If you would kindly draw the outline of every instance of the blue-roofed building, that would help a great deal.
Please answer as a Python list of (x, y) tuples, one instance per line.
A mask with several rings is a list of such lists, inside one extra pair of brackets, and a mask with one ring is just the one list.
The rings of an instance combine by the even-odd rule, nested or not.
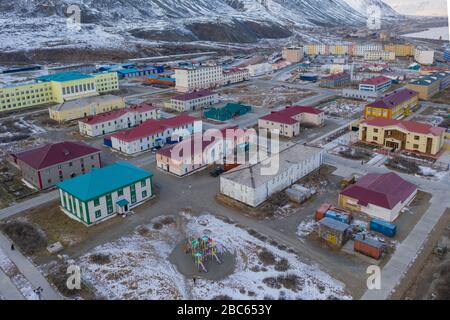
[(444, 53), (443, 57), (445, 61), (449, 62), (450, 60), (450, 46), (444, 48)]
[(73, 72), (64, 72), (47, 75), (41, 76), (36, 78), (35, 80), (43, 82), (52, 82), (50, 81), (58, 82), (62, 82), (79, 80), (93, 78), (93, 76), (79, 72), (75, 71), (71, 71)]
[(150, 67), (134, 68), (130, 68), (118, 70), (117, 71), (118, 74), (120, 79), (127, 78), (143, 77), (145, 76), (159, 74), (164, 72), (164, 67), (162, 66), (157, 66), (155, 67)]
[(132, 209), (152, 198), (153, 194), (152, 180), (153, 174), (149, 172), (125, 162), (119, 162), (112, 165), (99, 169), (94, 169), (89, 173), (57, 184), (60, 193), (61, 209), (65, 213), (71, 218), (81, 222), (89, 226), (95, 224), (102, 222), (118, 214), (126, 214)]

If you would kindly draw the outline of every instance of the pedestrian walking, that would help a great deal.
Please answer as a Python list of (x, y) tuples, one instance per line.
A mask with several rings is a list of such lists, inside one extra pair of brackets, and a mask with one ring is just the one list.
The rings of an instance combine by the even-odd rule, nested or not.
[(196, 283), (196, 278), (194, 276), (193, 280), (195, 286)]
[(11, 250), (14, 251), (15, 249), (15, 248), (14, 244), (11, 244)]

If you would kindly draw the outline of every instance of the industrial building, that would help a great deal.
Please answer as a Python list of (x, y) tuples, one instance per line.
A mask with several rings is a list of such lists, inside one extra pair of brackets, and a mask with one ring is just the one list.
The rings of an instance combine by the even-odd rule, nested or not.
[(418, 106), (419, 100), (419, 95), (417, 92), (404, 87), (387, 94), (379, 99), (373, 102), (366, 105), (364, 114), (366, 119), (372, 117), (381, 117), (391, 119), (397, 119), (402, 117), (407, 116), (411, 113), (411, 110)]
[(67, 72), (63, 73), (59, 73), (43, 76), (36, 78), (34, 82), (2, 87), (0, 89), (0, 112), (30, 107), (51, 103), (61, 103), (68, 101), (87, 97), (96, 96), (100, 94), (119, 90), (119, 80), (116, 72), (110, 72), (98, 73), (90, 75), (77, 72)]
[(112, 148), (118, 151), (129, 155), (149, 150), (156, 147), (163, 147), (167, 142), (171, 143), (175, 138), (176, 143), (193, 134), (202, 132), (202, 120), (186, 115), (181, 115), (172, 118), (156, 120), (150, 119), (137, 127), (112, 134), (109, 138), (110, 142)]
[(404, 180), (398, 175), (392, 172), (387, 174), (369, 173), (354, 184), (348, 187), (341, 192), (339, 196), (339, 205), (343, 208), (357, 212), (361, 212), (366, 214), (371, 217), (383, 220), (389, 222), (395, 221), (400, 214), (402, 209), (411, 203), (417, 193), (417, 186)]
[(206, 89), (202, 90), (195, 91), (177, 96), (171, 99), (170, 104), (168, 104), (168, 107), (173, 110), (180, 112), (188, 112), (210, 107), (218, 103), (219, 101), (219, 94)]
[(387, 91), (385, 90), (389, 89), (392, 84), (392, 80), (389, 78), (382, 76), (378, 76), (369, 79), (363, 80), (359, 85), (359, 90), (361, 91), (382, 92)]
[[(323, 150), (317, 148), (295, 144), (285, 149), (281, 150), (279, 154), (274, 154), (254, 165), (248, 164), (240, 166), (221, 175), (220, 180), (220, 191), (222, 194), (252, 207), (257, 207), (274, 194), (285, 189), (310, 173), (318, 169), (322, 164), (322, 158)], [(276, 174), (265, 174), (264, 170), (268, 170), (271, 165), (278, 165), (278, 170), (275, 169)]]
[(304, 124), (319, 126), (323, 125), (325, 121), (325, 111), (316, 108), (301, 106), (288, 106), (283, 110), (274, 112), (259, 119), (258, 124), (259, 129), (266, 129), (272, 132), (275, 130), (282, 136), (290, 138), (299, 135), (301, 125)]
[(61, 210), (68, 216), (73, 219), (83, 223), (88, 226), (94, 225), (107, 220), (119, 214), (126, 214), (136, 207), (142, 204), (152, 198), (154, 193), (152, 183), (153, 174), (130, 164), (124, 162), (120, 162), (100, 169), (95, 169), (84, 175), (62, 182), (57, 185), (59, 191)]
[(115, 132), (121, 130), (137, 126), (150, 119), (158, 119), (160, 116), (160, 111), (157, 107), (150, 104), (143, 103), (143, 104), (131, 106), (130, 107), (104, 113), (93, 116), (86, 117), (78, 122), (79, 126), (79, 130), (82, 135), (91, 137), (95, 137)]
[(351, 83), (351, 78), (350, 74), (346, 73), (337, 73), (339, 74), (335, 74), (327, 76), (321, 78), (319, 84), (320, 87), (324, 87), (335, 88), (345, 86)]
[(125, 99), (122, 97), (111, 95), (103, 95), (99, 96), (95, 96), (68, 101), (49, 108), (49, 117), (54, 120), (60, 122), (64, 122), (78, 119), (103, 113), (114, 110), (118, 110), (125, 107)]
[(143, 77), (151, 75), (161, 74), (164, 73), (164, 66), (156, 66), (152, 67), (132, 68), (127, 68), (119, 70), (117, 70), (118, 75), (120, 79), (126, 79), (139, 77)]
[(60, 182), (88, 172), (95, 168), (101, 167), (101, 152), (99, 149), (92, 147), (80, 142), (60, 142), (62, 143), (49, 144), (10, 155), (13, 163), (21, 170), (24, 181), (25, 180), (39, 190), (51, 188)]
[(359, 142), (381, 145), (386, 148), (398, 150), (404, 150), (430, 156), (434, 156), (439, 153), (445, 143), (445, 139), (446, 129), (429, 125), (428, 124), (411, 121), (404, 121), (382, 118), (374, 118), (363, 121), (360, 125), (359, 136)]

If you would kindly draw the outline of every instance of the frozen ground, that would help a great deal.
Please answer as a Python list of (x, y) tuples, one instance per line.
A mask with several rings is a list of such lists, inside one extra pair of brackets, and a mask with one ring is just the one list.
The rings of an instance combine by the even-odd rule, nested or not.
[[(207, 214), (198, 217), (183, 213), (185, 222), (181, 228), (180, 223), (163, 226), (160, 230), (155, 230), (152, 225), (139, 228), (131, 235), (96, 248), (91, 252), (80, 258), (79, 262), (85, 279), (95, 287), (99, 294), (112, 299), (195, 299), (206, 300), (218, 297), (228, 297), (234, 299), (261, 299), (265, 298), (304, 299), (325, 299), (333, 297), (341, 299), (351, 299), (344, 291), (344, 285), (318, 269), (318, 267), (305, 264), (295, 255), (281, 250), (250, 235), (247, 231)], [(186, 279), (169, 261), (168, 257), (177, 244), (189, 234), (202, 234), (205, 230), (209, 231), (222, 250), (234, 253), (236, 257), (235, 273), (219, 281), (197, 279), (196, 284), (190, 279)], [(107, 257), (106, 262), (96, 263), (92, 261), (92, 254)]]

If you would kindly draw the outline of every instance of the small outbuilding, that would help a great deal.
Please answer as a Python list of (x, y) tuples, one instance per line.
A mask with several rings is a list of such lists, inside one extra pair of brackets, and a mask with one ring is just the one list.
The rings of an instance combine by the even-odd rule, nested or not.
[(348, 239), (348, 231), (351, 226), (347, 224), (327, 217), (319, 221), (318, 234), (320, 238), (325, 240), (334, 246), (341, 247), (345, 244)]

